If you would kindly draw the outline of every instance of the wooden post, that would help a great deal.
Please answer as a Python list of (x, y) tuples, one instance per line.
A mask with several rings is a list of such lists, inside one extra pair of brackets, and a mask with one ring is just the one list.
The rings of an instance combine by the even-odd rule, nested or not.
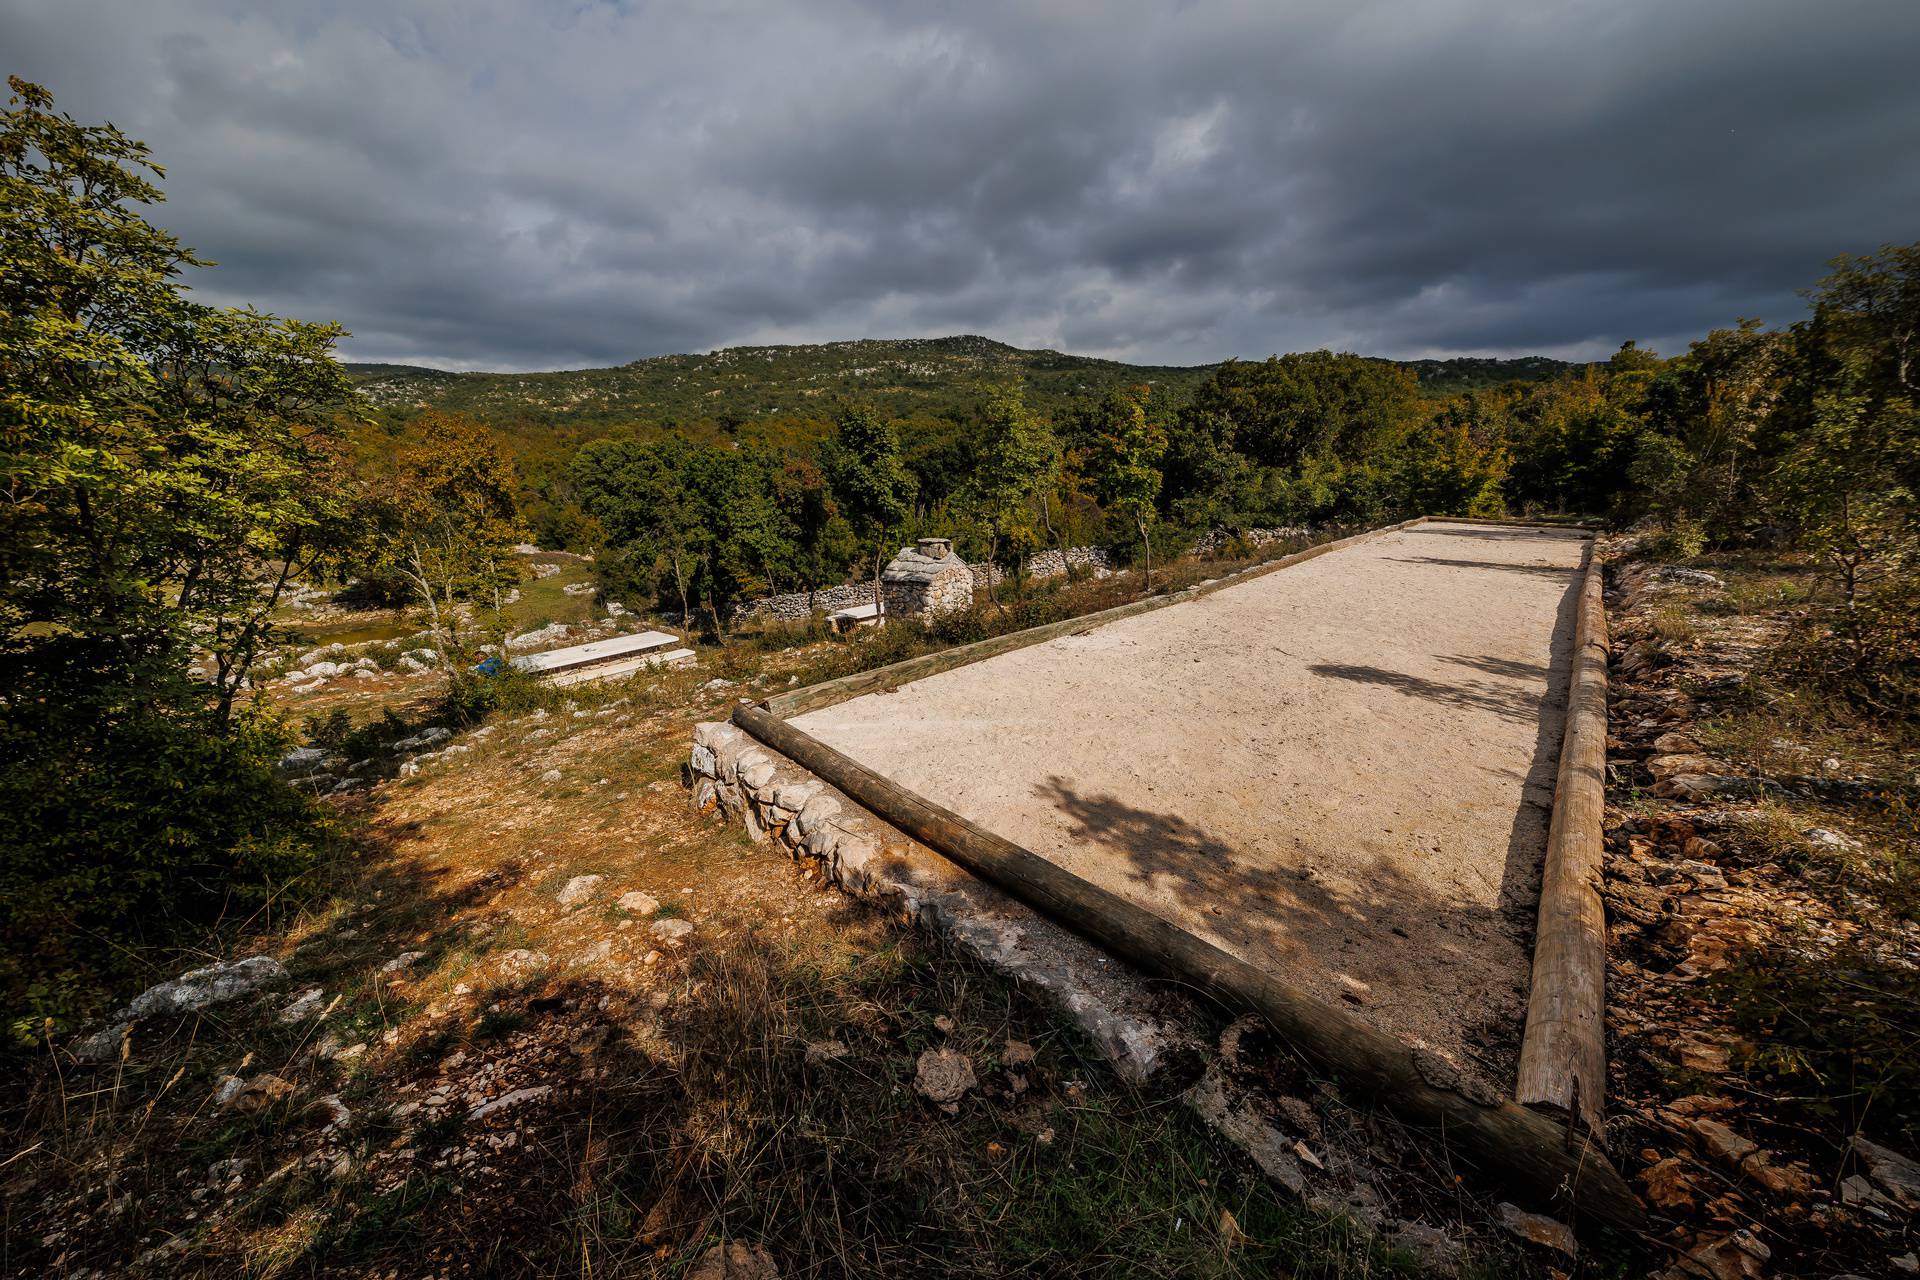
[(1590, 544), (1578, 603), (1566, 718), (1541, 890), (1528, 1012), (1515, 1095), (1523, 1105), (1547, 1107), (1562, 1116), (1576, 1116), (1594, 1138), (1601, 1138), (1606, 1080), (1604, 1040), (1606, 933), (1601, 893), (1606, 769), (1607, 703), (1607, 627), (1602, 590), (1602, 571)]
[(733, 722), (754, 738), (795, 761), (896, 827), (1153, 976), (1171, 979), (1212, 997), (1231, 1012), (1254, 1012), (1266, 1018), (1281, 1035), (1344, 1083), (1376, 1098), (1410, 1121), (1426, 1126), (1535, 1203), (1559, 1201), (1600, 1222), (1637, 1229), (1644, 1224), (1644, 1212), (1624, 1182), (1591, 1140), (1498, 1095), (1475, 1100), (1451, 1086), (1448, 1068), (1380, 1030), (975, 824), (897, 785), (761, 708), (741, 703), (733, 712)]

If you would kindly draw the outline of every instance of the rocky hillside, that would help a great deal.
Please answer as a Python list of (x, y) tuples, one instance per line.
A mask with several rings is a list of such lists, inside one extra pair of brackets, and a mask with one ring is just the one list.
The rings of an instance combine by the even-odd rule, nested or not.
[[(1182, 399), (1215, 367), (1137, 365), (1046, 350), (1025, 350), (975, 335), (931, 339), (875, 339), (816, 344), (725, 348), (705, 354), (664, 355), (616, 367), (541, 373), (454, 373), (405, 365), (359, 364), (347, 366), (366, 397), (376, 405), (393, 408), (430, 407), (458, 411), (491, 420), (564, 419), (585, 424), (617, 418), (651, 420), (742, 419), (768, 415), (814, 413), (846, 396), (883, 400), (902, 416), (972, 408), (982, 387), (1024, 377), (1032, 397), (1044, 405), (1117, 385), (1147, 383), (1171, 398)], [(1403, 362), (1434, 395), (1513, 380), (1536, 381), (1556, 376), (1571, 366), (1544, 356), (1507, 360), (1475, 358)]]

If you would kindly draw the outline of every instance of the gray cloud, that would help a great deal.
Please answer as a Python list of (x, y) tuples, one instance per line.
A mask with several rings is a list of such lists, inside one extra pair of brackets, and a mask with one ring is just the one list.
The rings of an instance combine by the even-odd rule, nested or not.
[(346, 324), (351, 357), (491, 368), (558, 368), (743, 342), (980, 332), (1013, 341), (1164, 363), (1326, 346), (1392, 355), (1607, 351), (1629, 336), (1670, 349), (1742, 314), (1789, 322), (1829, 256), (1915, 236), (1920, 190), (1920, 78), (1910, 74), (1920, 15), (1910, 0), (1767, 0), (1367, 3), (904, 3), (852, 0), (532, 5), (504, 0), (0, 0), (0, 45), (12, 71), (49, 85), (65, 110), (145, 137), (170, 172), (159, 220), (221, 266), (194, 281), (201, 297)]

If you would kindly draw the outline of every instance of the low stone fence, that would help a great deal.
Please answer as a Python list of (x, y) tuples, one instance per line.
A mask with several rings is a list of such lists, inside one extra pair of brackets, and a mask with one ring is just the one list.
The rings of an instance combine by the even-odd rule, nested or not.
[(1212, 530), (1196, 539), (1190, 554), (1203, 557), (1215, 555), (1237, 539), (1246, 546), (1257, 548), (1289, 539), (1310, 537), (1312, 531), (1304, 527), (1278, 527), (1274, 528), (1254, 528), (1239, 530), (1220, 529)]
[(812, 592), (802, 592), (771, 596), (738, 605), (731, 616), (734, 625), (753, 620), (805, 621), (814, 611), (828, 612), (873, 602), (875, 585), (869, 581), (842, 584)]
[[(811, 613), (832, 611), (872, 603), (875, 594), (870, 580), (843, 584), (811, 592), (798, 592), (765, 597), (736, 606), (731, 619), (733, 626), (752, 621), (805, 621)], [(1069, 547), (1064, 557), (1056, 547), (1036, 554), (1027, 560), (1028, 577), (1038, 580), (1061, 576), (1069, 563), (1076, 570), (1099, 572), (1111, 569), (1110, 560), (1104, 548), (1089, 546)], [(989, 590), (1007, 577), (997, 566), (971, 565), (975, 592)]]
[[(1067, 566), (1086, 573), (1103, 573), (1111, 570), (1111, 559), (1103, 548), (1092, 546), (1075, 546), (1067, 549), (1065, 556), (1056, 548), (1037, 553), (1028, 559), (1026, 568), (1028, 579), (1043, 580), (1057, 577), (1067, 572)], [(990, 590), (1011, 575), (996, 565), (976, 564), (971, 567), (976, 591)]]
[(769, 841), (846, 892), (895, 911), (942, 936), (1044, 998), (1072, 1019), (1125, 1079), (1140, 1084), (1192, 1057), (1197, 1046), (1177, 1024), (1177, 1009), (1098, 949), (950, 862), (927, 851), (826, 782), (726, 721), (696, 724), (685, 779), (692, 811), (741, 823), (754, 841)]

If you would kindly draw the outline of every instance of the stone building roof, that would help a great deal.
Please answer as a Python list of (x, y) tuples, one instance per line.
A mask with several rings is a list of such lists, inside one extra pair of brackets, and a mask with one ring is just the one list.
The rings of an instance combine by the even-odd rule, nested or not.
[(948, 546), (943, 539), (921, 539), (919, 546), (904, 548), (888, 563), (882, 574), (882, 583), (905, 584), (913, 583), (926, 584), (934, 582), (951, 573), (957, 573), (970, 576), (971, 570), (964, 560), (949, 550), (942, 555), (927, 554), (929, 550), (941, 550)]

